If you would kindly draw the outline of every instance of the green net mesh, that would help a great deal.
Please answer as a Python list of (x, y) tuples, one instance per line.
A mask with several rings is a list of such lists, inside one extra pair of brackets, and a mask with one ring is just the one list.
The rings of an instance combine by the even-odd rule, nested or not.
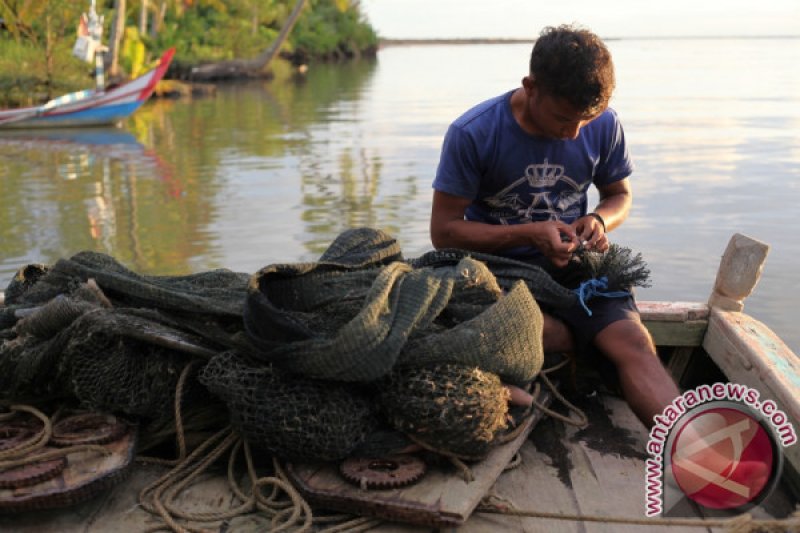
[[(504, 422), (505, 397), (501, 382), (525, 384), (542, 369), (542, 317), (535, 299), (562, 308), (577, 304), (577, 296), (537, 267), (500, 257), (457, 250), (436, 251), (405, 261), (396, 240), (379, 230), (360, 228), (343, 232), (316, 263), (272, 264), (251, 276), (222, 269), (185, 276), (146, 276), (132, 272), (110, 256), (86, 251), (49, 266), (29, 265), (20, 270), (6, 289), (6, 305), (0, 308), (0, 402), (33, 397), (65, 398), (99, 410), (118, 412), (169, 427), (179, 375), (190, 362), (205, 368), (189, 377), (185, 407), (208, 404), (216, 397), (225, 402), (231, 422), (255, 445), (285, 458), (329, 460), (396, 442), (387, 426), (406, 432), (437, 448), (471, 456), (488, 448)], [(623, 284), (637, 281), (647, 272), (639, 256), (632, 257), (623, 250), (583, 259), (578, 278), (602, 273)]]
[(457, 363), (473, 365), (494, 373), (515, 384), (532, 380), (541, 368), (542, 358), (541, 333), (542, 315), (529, 291), (520, 281), (505, 295), (485, 263), (466, 256), (457, 261), (417, 268), (406, 262), (384, 260), (397, 255), (384, 253), (386, 239), (375, 233), (376, 261), (360, 261), (357, 268), (342, 259), (351, 240), (358, 244), (359, 257), (364, 257), (365, 235), (345, 232), (334, 243), (337, 261), (323, 260), (315, 264), (271, 265), (255, 274), (251, 280), (244, 312), (244, 322), (249, 338), (258, 349), (258, 357), (290, 372), (316, 379), (367, 382), (383, 377), (397, 364), (407, 366), (436, 363)]
[(346, 457), (374, 431), (378, 428), (378, 419), (369, 395), (342, 383), (326, 382), (291, 376), (268, 365), (251, 363), (233, 350), (216, 355), (203, 369), (199, 379), (211, 391), (224, 400), (229, 410), (231, 422), (250, 443), (277, 456), (292, 460), (337, 460)]
[(92, 252), (83, 252), (48, 267), (29, 265), (18, 272), (7, 288), (0, 356), (0, 399), (40, 396), (75, 399), (86, 407), (153, 419), (172, 416), (176, 384), (182, 368), (194, 359), (206, 359), (221, 350), (233, 347), (242, 333), (241, 312), (249, 276), (221, 270), (186, 276), (144, 276), (130, 271), (110, 256)]
[(444, 364), (427, 367), (408, 368), (392, 371), (380, 396), (380, 403), (394, 427), (412, 436), (418, 441), (435, 450), (467, 458), (479, 458), (487, 453), (497, 433), (506, 427), (506, 416), (508, 412), (508, 394), (497, 375), (472, 367), (454, 364)]

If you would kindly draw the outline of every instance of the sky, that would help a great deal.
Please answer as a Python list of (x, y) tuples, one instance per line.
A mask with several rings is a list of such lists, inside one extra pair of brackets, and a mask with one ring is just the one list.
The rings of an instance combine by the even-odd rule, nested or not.
[(604, 38), (694, 36), (800, 36), (800, 0), (506, 0), (361, 0), (362, 11), (382, 38), (465, 38), (475, 37), (534, 38), (544, 26), (575, 23), (590, 29)]

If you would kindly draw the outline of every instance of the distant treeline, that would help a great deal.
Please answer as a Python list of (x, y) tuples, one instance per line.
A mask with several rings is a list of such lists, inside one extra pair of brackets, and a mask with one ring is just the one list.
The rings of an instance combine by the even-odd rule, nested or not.
[[(361, 12), (358, 0), (192, 0), (96, 0), (96, 11), (104, 20), (103, 42), (111, 47), (121, 77), (130, 77), (156, 60), (167, 48), (176, 47), (175, 65), (179, 67), (253, 57), (261, 54), (275, 42), (285, 25), (291, 28), (279, 54), (297, 64), (318, 61), (342, 60), (376, 53), (379, 42), (378, 36)], [(91, 0), (1, 0), (0, 5), (0, 100), (14, 90), (24, 95), (39, 91), (54, 92), (75, 86), (86, 86), (86, 67), (70, 55), (76, 39), (79, 17), (90, 9)], [(77, 82), (71, 72), (80, 72), (81, 82)], [(289, 20), (299, 7), (299, 16)], [(118, 23), (116, 13), (124, 14)]]

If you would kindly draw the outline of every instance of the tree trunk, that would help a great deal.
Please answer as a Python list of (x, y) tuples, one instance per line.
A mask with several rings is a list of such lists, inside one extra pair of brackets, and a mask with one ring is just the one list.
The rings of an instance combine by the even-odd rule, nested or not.
[(53, 97), (53, 65), (54, 47), (51, 23), (51, 16), (49, 10), (45, 16), (45, 54), (46, 76), (48, 99)]
[(161, 0), (156, 14), (154, 14), (154, 20), (151, 26), (151, 37), (156, 38), (163, 24), (167, 8), (167, 0)]
[(124, 31), (126, 4), (126, 0), (115, 0), (114, 5), (114, 13), (115, 11), (114, 21), (112, 25), (109, 46), (110, 65), (108, 69), (110, 78), (119, 76), (119, 51)]
[(277, 55), (299, 17), (305, 4), (305, 0), (298, 0), (272, 45), (256, 58), (249, 60), (233, 60), (199, 66), (192, 69), (190, 80), (204, 80), (253, 76), (258, 73), (264, 71), (271, 62)]
[(147, 30), (148, 6), (148, 0), (141, 0), (141, 8), (139, 22), (139, 32), (140, 36), (145, 37)]

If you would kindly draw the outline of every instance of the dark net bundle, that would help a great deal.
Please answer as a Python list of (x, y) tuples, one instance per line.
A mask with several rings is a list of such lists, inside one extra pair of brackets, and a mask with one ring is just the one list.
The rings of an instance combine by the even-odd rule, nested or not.
[(129, 318), (114, 310), (97, 309), (83, 314), (49, 339), (39, 339), (31, 335), (21, 336), (0, 345), (0, 397), (12, 400), (35, 397), (60, 397), (76, 400), (85, 407), (151, 419), (161, 419), (173, 416), (173, 407), (177, 382), (182, 369), (192, 360), (191, 355), (142, 340), (147, 326), (140, 321), (136, 329)]
[[(250, 282), (244, 316), (246, 330), (258, 357), (287, 371), (315, 379), (368, 382), (384, 377), (397, 363), (408, 366), (450, 362), (477, 366), (515, 383), (532, 380), (541, 368), (541, 314), (528, 289), (520, 282), (504, 295), (491, 271), (481, 262), (464, 255), (455, 263), (448, 261), (418, 267), (403, 261), (384, 262), (398, 255), (385, 253), (388, 240), (382, 232), (366, 229), (343, 232), (331, 246), (336, 254), (324, 254), (319, 262), (289, 265), (269, 265), (254, 275)], [(369, 260), (365, 242), (374, 242), (373, 259)], [(349, 261), (347, 250), (354, 248), (356, 260)]]
[(556, 282), (549, 273), (539, 266), (506, 257), (497, 256), (492, 254), (455, 249), (441, 249), (428, 252), (417, 258), (408, 261), (414, 268), (437, 267), (457, 264), (465, 258), (471, 258), (486, 265), (494, 276), (498, 285), (505, 290), (509, 290), (519, 281), (523, 281), (535, 296), (537, 301), (554, 308), (567, 309), (577, 303), (577, 297), (573, 292)]
[[(45, 396), (58, 396), (70, 394), (69, 379), (60, 372), (60, 365), (70, 341), (78, 328), (73, 326), (77, 318), (84, 314), (102, 310), (108, 303), (93, 283), (79, 285), (70, 295), (60, 294), (42, 306), (13, 309), (13, 320), (3, 336), (7, 340), (0, 345), (0, 397), (11, 398)], [(20, 288), (26, 285), (20, 282), (27, 268), (20, 271), (10, 286)]]
[[(543, 317), (540, 309), (527, 287), (520, 281), (490, 306), (484, 306), (478, 314), (461, 322), (449, 324), (449, 327), (422, 335), (415, 335), (405, 344), (397, 360), (396, 367), (415, 367), (446, 363), (452, 363), (476, 367), (500, 376), (505, 382), (522, 385), (533, 380), (542, 368), (544, 357), (542, 341)], [(470, 263), (479, 266), (483, 264), (466, 258), (459, 265)], [(486, 269), (483, 275), (491, 275)]]
[(225, 402), (228, 408), (231, 422), (251, 445), (284, 459), (296, 461), (335, 461), (345, 458), (379, 427), (379, 422), (370, 398), (352, 387), (341, 383), (319, 381), (290, 375), (262, 363), (252, 364), (236, 351), (227, 351), (213, 357), (200, 373), (200, 382)]
[[(9, 286), (11, 297), (8, 308), (11, 319), (3, 331), (4, 342), (0, 346), (0, 396), (10, 400), (44, 395), (78, 400), (83, 406), (154, 420), (166, 419), (174, 415), (175, 390), (182, 369), (195, 358), (208, 358), (219, 350), (235, 343), (242, 330), (240, 311), (246, 289), (246, 276), (222, 270), (187, 276), (141, 276), (128, 270), (110, 256), (85, 252), (46, 268), (25, 267), (19, 271)], [(200, 386), (190, 379), (186, 392), (190, 398)]]
[[(72, 326), (68, 341), (59, 360), (59, 373), (71, 394), (84, 406), (100, 410), (121, 413), (134, 417), (161, 420), (174, 416), (174, 403), (177, 385), (181, 372), (193, 360), (190, 355), (145, 340), (140, 331), (149, 327), (146, 323), (119, 312), (101, 311), (82, 315)], [(190, 387), (186, 395), (198, 395), (198, 387)]]
[(35, 304), (45, 303), (59, 294), (70, 293), (76, 285), (93, 279), (109, 299), (117, 306), (151, 308), (188, 314), (221, 317), (240, 317), (245, 296), (249, 275), (221, 269), (182, 276), (147, 276), (131, 271), (111, 256), (97, 252), (83, 251), (67, 259), (60, 259), (52, 266), (37, 273), (33, 282), (27, 281), (31, 276), (25, 276), (26, 282), (14, 283), (13, 297), (5, 299), (8, 305)]
[(64, 345), (68, 342), (71, 331), (69, 327), (50, 340), (42, 341), (31, 336), (19, 337), (4, 341), (0, 346), (0, 399), (15, 401), (26, 401), (30, 398), (60, 397), (69, 395), (68, 381), (64, 379), (59, 372), (59, 362), (62, 356)]
[(508, 393), (497, 375), (472, 367), (454, 364), (444, 364), (426, 367), (395, 369), (389, 376), (380, 397), (380, 404), (392, 426), (433, 450), (469, 459), (477, 459), (485, 455), (491, 447), (497, 433), (506, 427), (506, 416), (508, 412)]

